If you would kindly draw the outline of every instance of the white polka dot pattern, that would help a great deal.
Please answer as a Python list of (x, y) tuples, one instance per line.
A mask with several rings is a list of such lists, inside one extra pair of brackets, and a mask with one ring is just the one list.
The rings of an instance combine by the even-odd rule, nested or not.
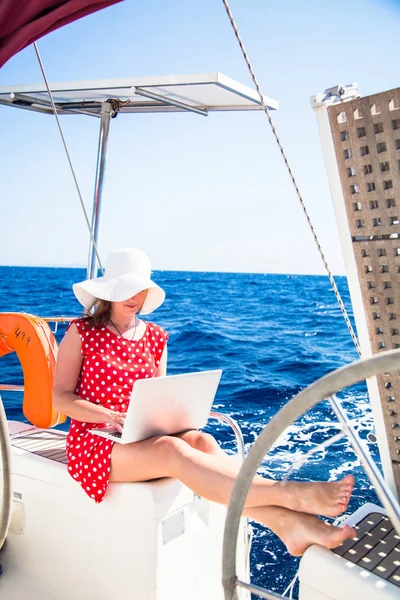
[[(153, 377), (159, 364), (163, 351), (168, 339), (168, 333), (162, 328), (152, 323), (147, 323), (143, 337), (136, 341), (130, 341), (114, 333), (106, 327), (88, 327), (85, 319), (78, 319), (71, 322), (76, 325), (82, 342), (83, 363), (76, 390), (76, 394), (81, 398), (117, 411), (126, 412), (134, 382), (138, 379)], [(103, 426), (103, 424), (84, 423), (72, 419), (67, 440), (68, 471), (73, 478), (79, 482), (88, 495), (98, 503), (102, 501), (108, 487), (113, 442), (90, 433), (89, 429)]]

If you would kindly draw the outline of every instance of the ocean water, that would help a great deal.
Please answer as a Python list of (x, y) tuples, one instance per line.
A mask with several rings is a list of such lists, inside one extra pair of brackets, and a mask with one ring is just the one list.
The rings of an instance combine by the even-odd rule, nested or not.
[[(321, 376), (358, 358), (327, 276), (313, 276), (181, 272), (154, 272), (154, 278), (166, 291), (166, 302), (150, 318), (170, 332), (168, 374), (222, 367), (223, 375), (213, 409), (231, 416), (241, 425), (247, 450), (271, 418), (295, 394)], [(327, 402), (323, 402), (290, 426), (278, 444), (264, 460), (260, 472), (274, 478), (288, 477), (304, 480), (335, 479), (352, 472), (356, 477), (356, 486), (349, 508), (351, 512), (367, 501), (376, 501), (376, 495), (349, 444), (344, 438), (326, 449), (317, 447), (337, 432), (334, 416)], [(42, 316), (79, 315), (82, 311), (72, 292), (72, 283), (86, 278), (84, 269), (21, 267), (0, 267), (0, 311), (24, 311)], [(264, 527), (255, 523), (251, 560), (252, 581), (271, 590), (282, 593), (295, 575), (299, 561), (289, 556), (280, 540)], [(373, 421), (365, 386), (361, 384), (339, 394), (348, 416), (357, 420), (360, 435), (365, 441), (368, 432), (373, 430)], [(0, 383), (23, 384), (22, 371), (15, 353), (0, 358)], [(211, 420), (208, 428), (228, 453), (235, 450), (234, 435), (226, 425)], [(8, 419), (22, 419), (21, 393), (2, 392)], [(349, 314), (352, 314), (346, 278), (338, 276), (337, 284)], [(307, 451), (317, 449), (308, 461), (299, 468), (293, 468)], [(378, 447), (367, 442), (374, 459), (379, 463)], [(60, 324), (56, 336), (60, 340), (66, 328)]]

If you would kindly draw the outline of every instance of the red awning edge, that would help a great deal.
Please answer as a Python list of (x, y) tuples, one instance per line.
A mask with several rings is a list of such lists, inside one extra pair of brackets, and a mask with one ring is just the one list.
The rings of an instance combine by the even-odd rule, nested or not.
[(80, 18), (123, 0), (0, 0), (0, 68), (13, 56), (21, 50), (46, 34)]

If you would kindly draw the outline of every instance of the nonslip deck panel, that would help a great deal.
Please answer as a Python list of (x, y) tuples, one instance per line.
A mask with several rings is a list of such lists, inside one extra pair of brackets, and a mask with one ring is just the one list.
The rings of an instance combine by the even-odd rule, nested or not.
[(66, 436), (60, 432), (54, 431), (32, 431), (22, 435), (19, 435), (11, 439), (11, 444), (12, 446), (51, 460), (65, 464), (67, 464), (66, 447)]
[(363, 518), (355, 527), (357, 535), (354, 539), (347, 540), (340, 546), (334, 549), (333, 552), (364, 569), (375, 574), (399, 587), (400, 587), (400, 537), (396, 532), (389, 518), (382, 514), (378, 513), (373, 513)]

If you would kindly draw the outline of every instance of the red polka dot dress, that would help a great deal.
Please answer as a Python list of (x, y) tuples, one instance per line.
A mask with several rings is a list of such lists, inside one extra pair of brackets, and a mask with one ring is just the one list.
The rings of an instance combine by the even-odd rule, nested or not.
[[(114, 333), (105, 326), (89, 327), (85, 318), (72, 321), (77, 328), (82, 341), (83, 362), (75, 393), (81, 398), (117, 411), (126, 412), (134, 383), (138, 379), (154, 377), (169, 336), (164, 329), (150, 322), (146, 323), (145, 333), (140, 340), (131, 341)], [(114, 442), (90, 433), (89, 430), (105, 425), (81, 422), (72, 419), (67, 439), (68, 471), (73, 478), (80, 483), (85, 492), (97, 502), (101, 502), (106, 492), (109, 480), (112, 447)]]

